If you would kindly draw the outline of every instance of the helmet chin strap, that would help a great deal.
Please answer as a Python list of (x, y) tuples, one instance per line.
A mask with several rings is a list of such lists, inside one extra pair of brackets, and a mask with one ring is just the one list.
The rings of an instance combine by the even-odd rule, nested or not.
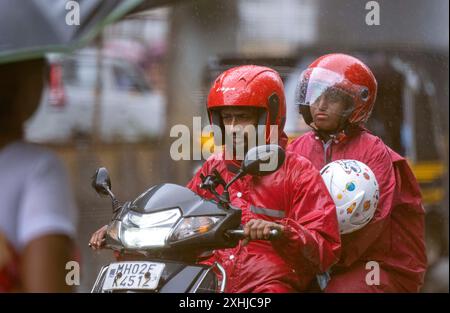
[(318, 129), (315, 125), (311, 124), (310, 126), (311, 126), (313, 130), (317, 137), (323, 141), (326, 142), (329, 140), (333, 140), (335, 141), (338, 137), (342, 136), (343, 131), (339, 132), (340, 131), (334, 132), (336, 131), (326, 131)]

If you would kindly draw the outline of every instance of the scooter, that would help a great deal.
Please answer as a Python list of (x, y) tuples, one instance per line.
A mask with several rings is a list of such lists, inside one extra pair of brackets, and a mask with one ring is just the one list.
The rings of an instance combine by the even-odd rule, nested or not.
[[(198, 262), (212, 255), (212, 250), (235, 247), (244, 236), (241, 224), (241, 210), (230, 203), (228, 188), (238, 179), (246, 175), (266, 175), (274, 172), (283, 164), (285, 157), (284, 149), (277, 145), (256, 146), (249, 150), (244, 159), (240, 169), (230, 182), (226, 183), (216, 170), (206, 176), (202, 176), (201, 188), (209, 191), (215, 196), (214, 200), (204, 199), (186, 187), (168, 183), (153, 186), (132, 201), (125, 202), (121, 205), (112, 192), (110, 178), (106, 168), (98, 168), (92, 180), (92, 185), (98, 194), (111, 197), (114, 214), (107, 228), (105, 247), (115, 251), (127, 261), (114, 262), (102, 267), (92, 289), (92, 293), (135, 292), (174, 293), (190, 293), (223, 292), (226, 286), (227, 275), (220, 263), (216, 262), (211, 265), (203, 265)], [(276, 238), (279, 234), (276, 230), (272, 230), (269, 240)], [(221, 194), (217, 191), (220, 187), (224, 190)], [(276, 164), (268, 168), (268, 162)]]

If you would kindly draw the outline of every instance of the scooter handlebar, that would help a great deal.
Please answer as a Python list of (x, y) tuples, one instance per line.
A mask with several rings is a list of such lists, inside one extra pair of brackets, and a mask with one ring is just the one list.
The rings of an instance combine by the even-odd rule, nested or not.
[[(240, 229), (236, 229), (234, 230), (230, 230), (226, 231), (227, 235), (237, 238), (242, 239), (245, 239), (244, 230)], [(276, 229), (272, 229), (270, 232), (268, 241), (269, 240), (273, 240), (276, 239), (281, 235), (280, 231)]]

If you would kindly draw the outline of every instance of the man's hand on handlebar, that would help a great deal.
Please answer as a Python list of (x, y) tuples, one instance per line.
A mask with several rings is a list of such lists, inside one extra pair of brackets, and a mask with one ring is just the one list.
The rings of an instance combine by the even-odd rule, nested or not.
[(89, 246), (94, 250), (100, 249), (104, 247), (106, 242), (106, 237), (107, 225), (106, 225), (104, 226), (103, 226), (95, 232), (94, 233), (91, 238), (89, 242)]
[(278, 230), (279, 234), (277, 237), (282, 236), (284, 232), (284, 226), (276, 223), (267, 221), (260, 219), (251, 219), (244, 227), (244, 232), (245, 238), (242, 242), (243, 246), (247, 245), (250, 240), (270, 240), (271, 230)]

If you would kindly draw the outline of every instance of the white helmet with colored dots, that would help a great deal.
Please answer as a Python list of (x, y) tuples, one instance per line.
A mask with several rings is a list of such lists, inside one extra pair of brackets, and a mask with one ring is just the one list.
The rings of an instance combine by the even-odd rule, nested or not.
[(379, 196), (379, 188), (378, 183), (374, 174), (370, 168), (362, 162), (355, 160), (339, 160), (330, 163), (323, 167), (320, 172), (329, 192), (335, 203), (337, 211), (337, 216), (341, 235), (353, 232), (360, 229), (369, 223), (375, 213), (378, 204)]

